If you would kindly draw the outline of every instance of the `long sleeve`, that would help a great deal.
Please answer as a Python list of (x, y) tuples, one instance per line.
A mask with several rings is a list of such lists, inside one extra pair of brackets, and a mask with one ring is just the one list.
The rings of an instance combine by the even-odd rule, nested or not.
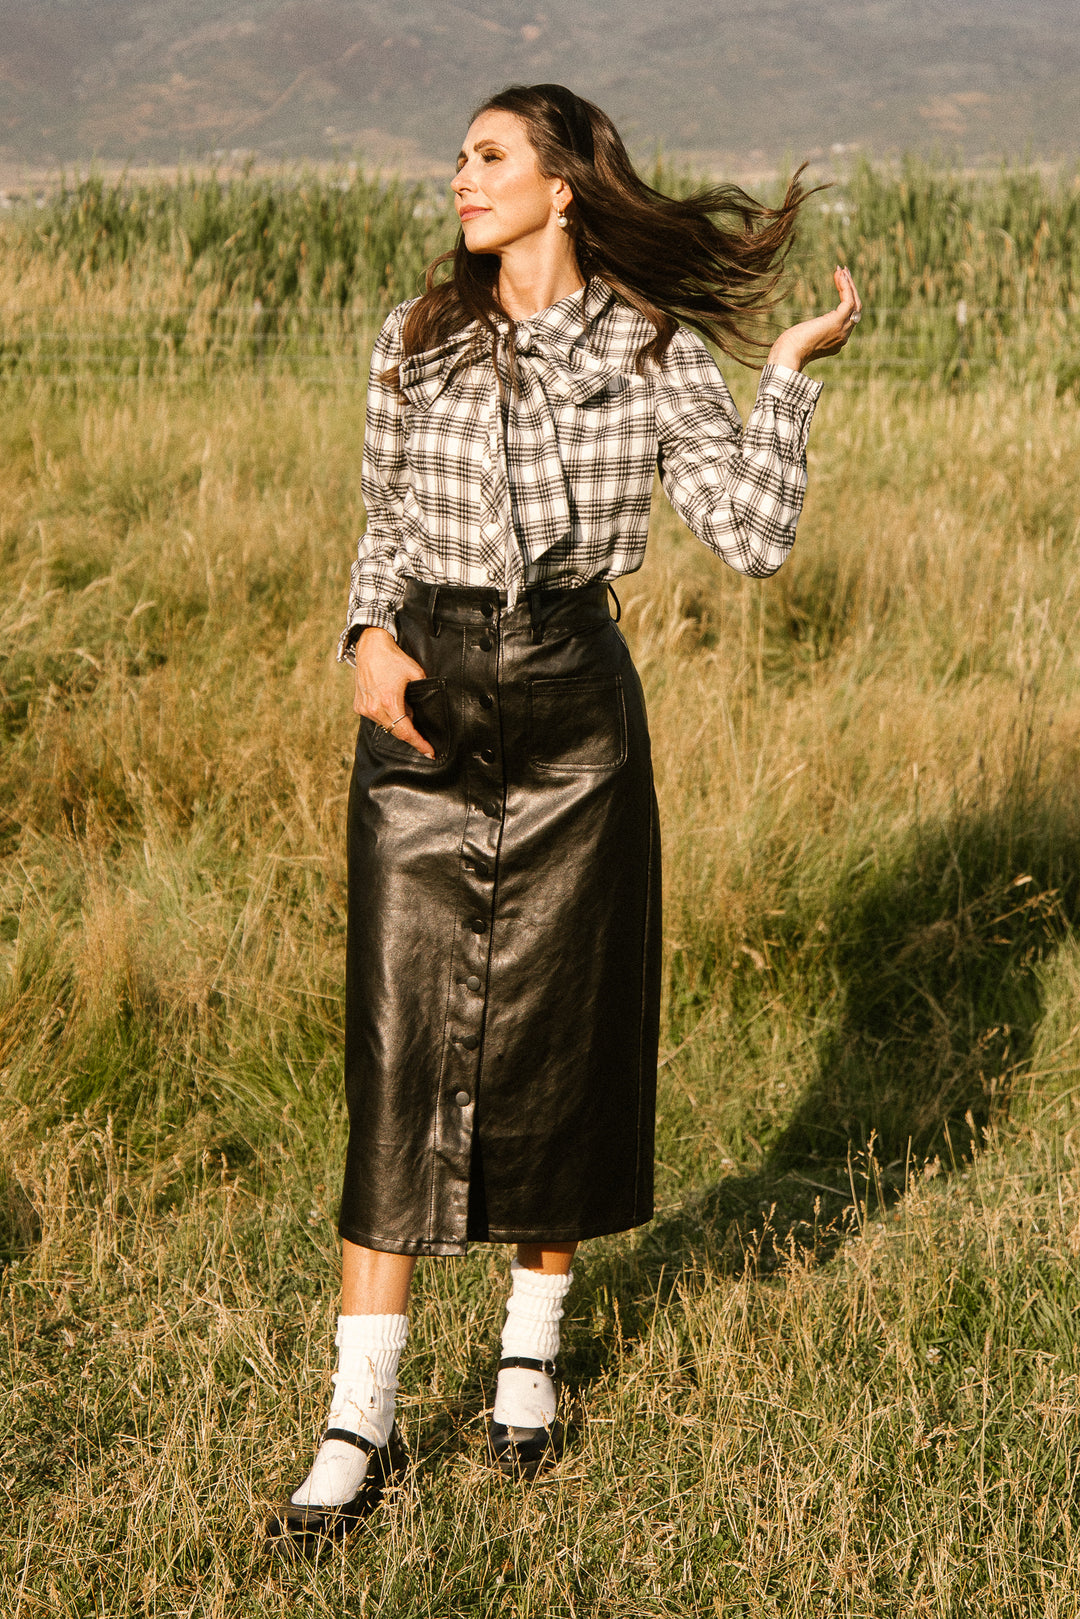
[(691, 531), (734, 569), (750, 576), (765, 576), (777, 571), (792, 547), (806, 484), (806, 442), (821, 384), (781, 366), (766, 365), (761, 375), (756, 403), (745, 425), (711, 356), (697, 337), (682, 329), (670, 345), (656, 393), (656, 419), (659, 471), (666, 496)]
[(359, 541), (357, 560), (352, 564), (346, 625), (339, 642), (338, 661), (354, 662), (352, 644), (359, 629), (376, 625), (396, 635), (395, 616), (404, 594), (404, 580), (409, 570), (401, 542), (407, 481), (407, 468), (401, 396), (392, 384), (381, 381), (381, 372), (399, 364), (401, 356), (401, 328), (408, 305), (395, 309), (383, 325), (373, 350), (367, 400), (361, 484), (367, 518), (366, 529)]

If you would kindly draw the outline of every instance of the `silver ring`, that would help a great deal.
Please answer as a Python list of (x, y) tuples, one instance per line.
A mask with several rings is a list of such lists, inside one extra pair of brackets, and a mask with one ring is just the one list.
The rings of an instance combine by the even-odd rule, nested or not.
[(861, 318), (861, 311), (856, 311), (849, 317), (851, 324), (858, 324)]
[(393, 727), (402, 720), (407, 718), (407, 714), (405, 713), (399, 716), (386, 727), (384, 728), (388, 731), (392, 731)]

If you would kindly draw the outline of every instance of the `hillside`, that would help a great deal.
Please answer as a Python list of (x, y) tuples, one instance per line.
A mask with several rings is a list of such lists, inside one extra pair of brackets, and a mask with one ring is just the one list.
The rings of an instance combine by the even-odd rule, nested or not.
[(855, 145), (880, 154), (903, 148), (946, 150), (976, 161), (1007, 153), (1052, 156), (1075, 150), (1080, 119), (1080, 11), (1071, 0), (1031, 0), (1023, 9), (999, 0), (879, 0), (874, 4), (817, 0), (670, 0), (662, 12), (645, 0), (596, 0), (586, 7), (568, 0), (484, 0), (474, 5), (333, 0), (99, 0), (0, 0), (0, 161), (45, 166), (88, 160), (166, 162), (240, 150), (274, 161), (363, 151), (380, 162), (446, 163), (471, 104), (485, 91), (512, 80), (565, 80), (608, 107), (640, 151), (660, 142), (670, 151), (767, 161)]

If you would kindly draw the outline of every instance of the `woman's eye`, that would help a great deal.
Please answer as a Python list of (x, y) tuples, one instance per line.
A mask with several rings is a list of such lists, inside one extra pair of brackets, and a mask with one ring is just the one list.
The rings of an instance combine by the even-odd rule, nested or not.
[(502, 154), (492, 151), (483, 153), (483, 160), (486, 164), (500, 159)]

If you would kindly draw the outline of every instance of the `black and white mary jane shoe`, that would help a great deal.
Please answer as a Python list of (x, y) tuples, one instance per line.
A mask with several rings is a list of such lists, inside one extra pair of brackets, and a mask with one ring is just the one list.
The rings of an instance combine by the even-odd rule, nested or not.
[[(564, 1442), (564, 1428), (556, 1418), (550, 1426), (527, 1428), (499, 1423), (492, 1418), (488, 1421), (487, 1440), (489, 1457), (493, 1465), (508, 1476), (530, 1480), (542, 1469), (552, 1466), (562, 1454)], [(516, 1356), (500, 1359), (499, 1370), (518, 1368), (542, 1372), (554, 1381), (558, 1378), (555, 1362)]]
[(353, 1445), (368, 1454), (368, 1468), (357, 1492), (349, 1501), (336, 1506), (298, 1505), (288, 1500), (272, 1512), (267, 1523), (266, 1551), (306, 1557), (316, 1556), (332, 1542), (342, 1540), (371, 1515), (381, 1501), (388, 1486), (399, 1481), (409, 1468), (409, 1456), (396, 1422), (385, 1446), (378, 1446), (363, 1436), (344, 1429), (330, 1428), (322, 1436), (320, 1444), (328, 1440), (339, 1440)]

